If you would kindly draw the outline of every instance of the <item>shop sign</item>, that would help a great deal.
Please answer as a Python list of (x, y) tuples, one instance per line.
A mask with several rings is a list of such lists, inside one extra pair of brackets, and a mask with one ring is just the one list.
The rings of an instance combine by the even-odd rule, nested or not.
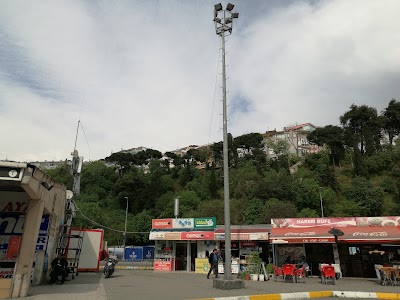
[(255, 241), (243, 241), (241, 242), (240, 243), (242, 248), (253, 248), (257, 247), (257, 242)]
[(172, 271), (172, 261), (154, 260), (154, 271)]
[(177, 229), (193, 229), (194, 227), (194, 218), (185, 218), (183, 219), (173, 219), (172, 228)]
[[(11, 242), (17, 237), (21, 237), (23, 233), (23, 229), (25, 221), (25, 214), (9, 213), (0, 213), (0, 250), (5, 250), (9, 248), (10, 240)], [(43, 215), (42, 220), (40, 227), (37, 241), (35, 250), (46, 250), (47, 242), (47, 234), (49, 226), (49, 215)], [(0, 258), (4, 255), (0, 254)]]
[(298, 218), (276, 219), (271, 219), (272, 227), (277, 228), (293, 228), (316, 227), (338, 227), (357, 226), (356, 219), (355, 217), (347, 217), (343, 218)]
[(192, 231), (194, 232), (182, 232), (181, 235), (181, 240), (214, 240), (214, 232), (196, 232)]
[(194, 228), (201, 228), (208, 229), (212, 229), (216, 227), (216, 218), (214, 217), (210, 218), (195, 218), (194, 221)]
[(149, 240), (164, 240), (165, 232), (155, 232), (151, 231), (149, 236)]
[[(258, 233), (231, 233), (231, 240), (268, 240), (268, 233), (266, 232), (262, 232)], [(215, 235), (215, 239), (218, 240), (225, 240), (225, 233), (216, 233)]]
[(173, 228), (172, 225), (172, 219), (152, 219), (152, 229), (169, 229)]
[(181, 233), (179, 232), (166, 232), (164, 235), (164, 239), (167, 240), (180, 240), (181, 238)]
[(27, 208), (28, 204), (27, 202), (15, 201), (10, 201), (6, 202), (1, 202), (0, 207), (0, 211), (3, 212), (25, 212)]

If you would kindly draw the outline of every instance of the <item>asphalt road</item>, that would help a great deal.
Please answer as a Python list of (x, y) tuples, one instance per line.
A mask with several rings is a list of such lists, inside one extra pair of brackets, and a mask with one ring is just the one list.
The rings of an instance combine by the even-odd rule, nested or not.
[(220, 290), (212, 287), (212, 279), (207, 280), (205, 275), (182, 272), (163, 273), (150, 271), (136, 270), (116, 270), (115, 275), (111, 278), (102, 280), (106, 295), (108, 300), (133, 299), (188, 299), (221, 297), (283, 293), (316, 291), (329, 290), (375, 292), (389, 292), (398, 293), (400, 288), (390, 286), (382, 287), (377, 280), (371, 279), (353, 279), (347, 278), (337, 281), (337, 285), (322, 285), (319, 278), (308, 278), (306, 283), (286, 283), (270, 281), (263, 282), (253, 281), (245, 281), (246, 288), (238, 290)]

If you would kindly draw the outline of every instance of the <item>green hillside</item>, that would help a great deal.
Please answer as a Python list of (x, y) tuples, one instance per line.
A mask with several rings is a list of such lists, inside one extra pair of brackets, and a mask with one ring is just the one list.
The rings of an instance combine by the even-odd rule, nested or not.
[[(393, 99), (383, 113), (378, 114), (375, 108), (354, 105), (340, 117), (341, 127), (329, 125), (319, 128), (309, 135), (309, 140), (325, 148), (318, 153), (299, 157), (290, 154), (287, 147), (269, 141), (270, 147), (279, 147), (277, 159), (268, 159), (262, 150), (264, 146), (261, 134), (253, 133), (229, 139), (230, 191), (232, 224), (246, 224), (269, 223), (271, 218), (290, 217), (321, 217), (321, 197), (325, 216), (375, 216), (400, 214), (400, 147), (393, 144), (400, 130), (400, 103)], [(125, 196), (129, 198), (128, 232), (148, 232), (151, 228), (151, 218), (173, 218), (174, 198), (180, 196), (180, 217), (195, 217), (216, 216), (218, 224), (223, 224), (223, 184), (222, 159), (222, 143), (217, 143), (210, 147), (191, 150), (183, 158), (167, 152), (175, 167), (170, 168), (169, 163), (161, 160), (161, 152), (149, 149), (134, 155), (130, 154), (116, 153), (104, 160), (84, 164), (81, 179), (81, 193), (75, 200), (82, 214), (78, 213), (74, 226), (100, 227), (88, 221), (83, 215), (103, 226), (119, 230), (124, 230), (126, 201)], [(73, 182), (66, 165), (47, 173), (70, 188)], [(147, 243), (148, 233), (130, 233), (127, 244)], [(123, 234), (106, 229), (106, 238), (110, 244), (122, 244)], [(300, 161), (300, 167), (292, 175), (289, 167)], [(244, 156), (238, 155), (238, 148), (246, 150)], [(105, 162), (113, 162), (115, 166), (107, 167)]]

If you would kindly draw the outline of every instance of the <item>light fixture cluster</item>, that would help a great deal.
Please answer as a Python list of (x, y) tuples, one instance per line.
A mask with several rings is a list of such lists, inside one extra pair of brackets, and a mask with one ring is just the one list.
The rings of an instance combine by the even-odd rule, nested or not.
[(219, 3), (214, 6), (214, 18), (213, 20), (215, 24), (216, 34), (221, 35), (225, 32), (229, 32), (230, 35), (232, 32), (233, 19), (238, 18), (240, 14), (236, 12), (232, 12), (233, 8), (234, 8), (234, 4), (228, 3), (225, 10), (223, 7), (221, 3)]

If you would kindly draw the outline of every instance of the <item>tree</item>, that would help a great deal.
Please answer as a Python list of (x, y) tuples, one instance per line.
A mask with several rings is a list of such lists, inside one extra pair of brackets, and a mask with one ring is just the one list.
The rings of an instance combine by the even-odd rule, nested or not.
[(286, 201), (282, 201), (275, 198), (272, 198), (267, 200), (263, 208), (262, 209), (262, 215), (261, 222), (264, 223), (271, 223), (271, 219), (274, 218), (291, 218), (296, 217), (297, 213), (297, 209), (295, 205), (292, 203)]
[(340, 117), (340, 123), (344, 126), (345, 136), (345, 140), (348, 145), (359, 149), (361, 153), (373, 154), (380, 149), (381, 130), (380, 121), (378, 117), (376, 109), (365, 105), (359, 106), (353, 104), (350, 106), (350, 110)]
[(239, 148), (243, 150), (245, 155), (250, 154), (252, 154), (253, 149), (259, 149), (263, 147), (263, 138), (261, 134), (259, 133), (248, 133), (250, 134), (245, 134), (234, 139), (234, 142), (236, 146), (236, 148)]
[(215, 166), (214, 161), (211, 166), (210, 175), (210, 179), (209, 188), (210, 194), (212, 198), (216, 198), (217, 197), (218, 187), (216, 177), (216, 175)]
[(353, 148), (354, 158), (354, 170), (356, 175), (366, 175), (367, 173), (364, 165), (363, 164), (363, 154), (371, 155), (380, 150), (382, 145), (380, 144), (382, 127), (381, 121), (378, 117), (376, 109), (365, 105), (359, 106), (353, 104), (350, 106), (350, 110), (340, 117), (340, 121), (344, 128), (344, 138), (346, 145), (347, 145)]
[(344, 158), (345, 154), (344, 142), (343, 135), (343, 129), (337, 126), (327, 125), (327, 126), (315, 129), (315, 130), (308, 134), (307, 138), (310, 142), (319, 145), (317, 146), (322, 146), (326, 145), (330, 151), (330, 160), (335, 164), (339, 164), (342, 159)]
[(399, 102), (394, 99), (392, 99), (389, 103), (387, 108), (382, 112), (383, 118), (383, 124), (384, 131), (388, 134), (389, 140), (389, 144), (393, 146), (393, 139), (400, 134), (400, 102)]
[(371, 216), (380, 216), (382, 212), (382, 207), (383, 203), (382, 200), (384, 196), (384, 192), (379, 188), (373, 187), (371, 183), (365, 178), (361, 177), (355, 177), (352, 182), (351, 187), (347, 188), (344, 193), (347, 199), (358, 205), (362, 210), (362, 215)]

